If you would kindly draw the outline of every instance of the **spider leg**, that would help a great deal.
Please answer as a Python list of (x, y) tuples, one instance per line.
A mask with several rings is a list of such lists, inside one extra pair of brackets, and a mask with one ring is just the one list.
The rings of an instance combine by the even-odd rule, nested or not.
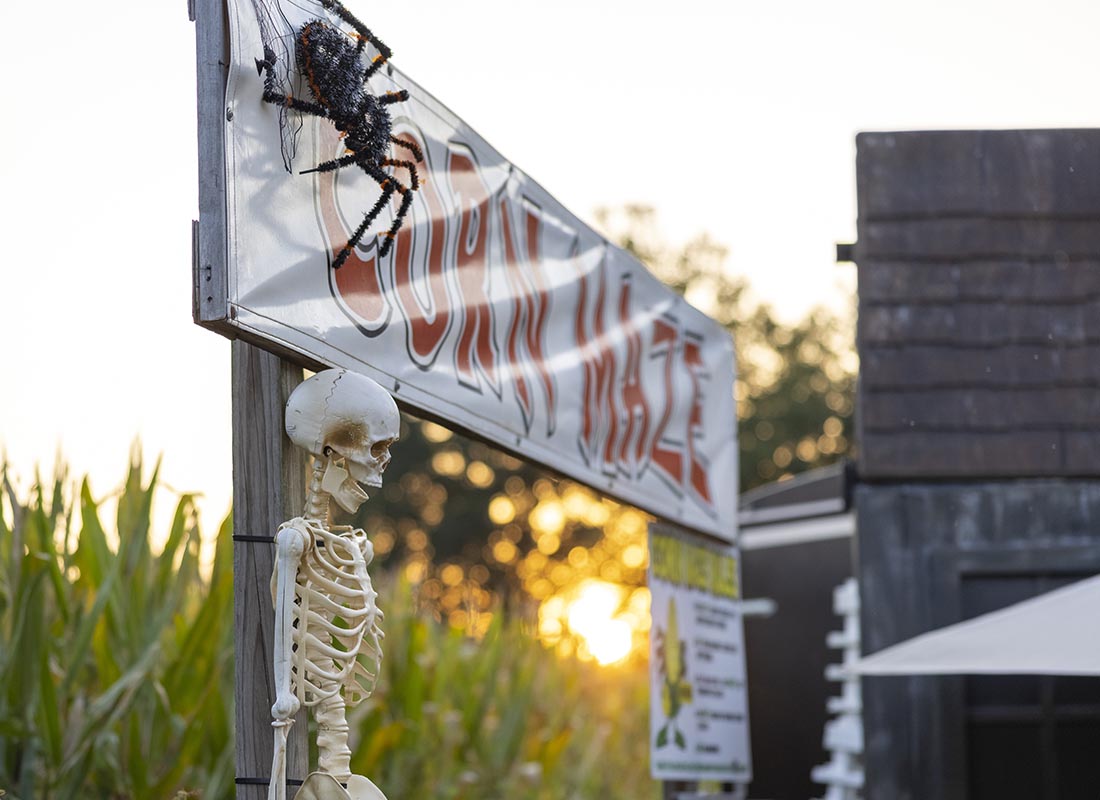
[(419, 180), (417, 171), (414, 163), (410, 161), (388, 159), (384, 159), (381, 163), (386, 166), (399, 167), (404, 167), (410, 172), (410, 183), (411, 189), (415, 191), (419, 189)]
[(379, 69), (392, 55), (392, 51), (379, 39), (338, 0), (321, 0), (321, 5), (326, 9), (334, 13), (347, 24), (354, 28), (359, 38), (356, 52), (362, 52), (368, 41), (380, 52), (372, 61), (364, 73), (363, 80), (365, 81)]
[(400, 162), (387, 159), (381, 163), (388, 165), (395, 165), (406, 166), (410, 169), (412, 178), (412, 188), (407, 187), (395, 177), (388, 178), (396, 187), (396, 191), (402, 194), (402, 200), (397, 213), (389, 230), (383, 236), (383, 241), (379, 249), (379, 256), (383, 257), (388, 253), (410, 207), (413, 197), (412, 192), (418, 188), (418, 180), (414, 165), (410, 162)]
[(410, 151), (418, 162), (424, 161), (423, 153), (420, 147), (414, 141), (402, 139), (391, 135), (389, 140), (396, 145), (404, 148)]
[(263, 101), (276, 105), (280, 105), (318, 116), (327, 118), (328, 114), (324, 107), (318, 104), (297, 99), (280, 92), (273, 66), (277, 63), (277, 58), (273, 50), (269, 47), (265, 47), (263, 60), (256, 59), (257, 71), (264, 75), (264, 91), (262, 97)]
[[(363, 220), (332, 263), (332, 269), (339, 269), (345, 262), (352, 251), (362, 239), (367, 229), (390, 199), (395, 191), (393, 184), (395, 182), (379, 170), (372, 170), (363, 165), (359, 165), (373, 178), (381, 185), (383, 191), (377, 202), (365, 216)], [(385, 253), (380, 250), (379, 255), (384, 257)]]
[[(391, 227), (384, 235), (384, 239), (379, 251), (380, 257), (384, 257), (388, 252), (401, 226), (411, 204), (413, 196), (411, 190), (405, 189), (403, 193), (402, 201), (400, 205)], [(405, 188), (400, 186), (399, 190)]]
[[(359, 166), (381, 186), (382, 193), (376, 203), (366, 215), (347, 243), (333, 262), (333, 269), (339, 269), (363, 237), (367, 229), (389, 201), (395, 191), (405, 190), (401, 183), (385, 173), (380, 169), (368, 163), (358, 162)], [(379, 251), (380, 257), (385, 255), (389, 248)], [(366, 159), (365, 154), (361, 158)]]
[(407, 90), (401, 89), (403, 90), (387, 92), (383, 95), (378, 96), (378, 101), (380, 105), (387, 105), (405, 101), (409, 99), (409, 94)]
[(328, 117), (328, 112), (324, 107), (316, 103), (304, 101), (284, 94), (265, 90), (263, 94), (263, 100), (276, 105), (285, 105), (286, 107), (321, 117)]
[(340, 158), (327, 161), (319, 164), (311, 169), (301, 171), (299, 174), (308, 174), (312, 173), (333, 171), (359, 162), (361, 155), (354, 153), (350, 153)]
[(362, 81), (365, 82), (381, 68), (388, 60), (390, 56), (390, 52), (387, 47), (386, 51), (381, 51), (381, 47), (385, 47), (385, 45), (376, 39), (376, 47), (380, 46), (380, 53), (373, 58), (363, 74)]

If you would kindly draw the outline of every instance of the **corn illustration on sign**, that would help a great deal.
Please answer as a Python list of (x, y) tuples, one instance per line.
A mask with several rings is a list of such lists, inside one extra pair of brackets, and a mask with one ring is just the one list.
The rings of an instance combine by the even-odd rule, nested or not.
[(686, 676), (686, 662), (685, 643), (679, 639), (675, 599), (670, 597), (666, 629), (657, 629), (655, 648), (657, 662), (656, 666), (662, 678), (661, 695), (661, 709), (666, 722), (659, 731), (656, 738), (656, 745), (659, 749), (669, 743), (670, 731), (674, 744), (681, 749), (686, 748), (686, 738), (677, 725), (677, 720), (684, 705), (691, 703), (692, 697), (691, 685)]
[(739, 558), (736, 547), (722, 546), (665, 525), (655, 524), (650, 528), (651, 654), (651, 771), (654, 778), (665, 780), (714, 780), (747, 782), (752, 778), (740, 599)]

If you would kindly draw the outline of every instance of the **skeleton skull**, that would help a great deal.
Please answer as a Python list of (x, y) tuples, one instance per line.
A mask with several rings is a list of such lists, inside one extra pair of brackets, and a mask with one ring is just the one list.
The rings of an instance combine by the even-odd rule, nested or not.
[(343, 509), (353, 513), (368, 497), (358, 483), (376, 488), (382, 485), (382, 475), (390, 460), (389, 448), (399, 438), (400, 418), (396, 404), (388, 392), (371, 379), (346, 370), (332, 369), (318, 373), (301, 384), (293, 391), (287, 403), (286, 430), (292, 441), (318, 458), (327, 460), (328, 466), (322, 486)]

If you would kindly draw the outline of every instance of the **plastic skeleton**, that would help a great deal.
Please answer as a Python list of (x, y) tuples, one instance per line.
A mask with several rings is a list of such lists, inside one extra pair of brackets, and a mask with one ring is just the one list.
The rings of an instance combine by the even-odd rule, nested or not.
[(319, 769), (308, 777), (295, 798), (307, 800), (386, 800), (383, 794), (366, 777), (351, 775), (346, 708), (371, 694), (381, 661), (381, 614), (367, 569), (373, 557), (373, 547), (362, 530), (329, 525), (329, 499), (351, 513), (369, 498), (359, 484), (378, 488), (390, 459), (389, 448), (398, 439), (400, 419), (395, 402), (383, 388), (367, 377), (341, 370), (327, 370), (307, 379), (290, 395), (286, 412), (286, 431), (293, 442), (313, 454), (313, 471), (304, 515), (281, 525), (276, 538), (277, 556), (272, 586), (275, 613), (274, 664), (276, 699), (271, 711), (276, 734), (269, 800), (285, 799), (285, 756), (288, 730), (300, 706), (313, 707), (318, 730)]

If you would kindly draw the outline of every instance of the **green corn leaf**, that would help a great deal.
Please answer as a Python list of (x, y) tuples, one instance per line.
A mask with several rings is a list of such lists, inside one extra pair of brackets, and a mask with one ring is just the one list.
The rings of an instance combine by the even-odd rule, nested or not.
[(127, 717), (125, 737), (126, 747), (125, 772), (127, 785), (134, 798), (142, 800), (150, 797), (148, 783), (148, 764), (143, 747), (143, 733), (138, 714), (132, 714)]
[(85, 658), (98, 625), (111, 598), (113, 585), (117, 579), (117, 569), (112, 569), (97, 594), (90, 610), (82, 616), (75, 630), (71, 645), (66, 649), (68, 661), (60, 692), (64, 697), (69, 691), (73, 682), (85, 664)]
[(158, 560), (154, 586), (161, 587), (170, 585), (174, 576), (176, 554), (179, 547), (189, 541), (193, 528), (190, 523), (193, 512), (193, 495), (185, 494), (179, 500), (174, 512), (169, 534), (165, 542)]
[(46, 575), (45, 571), (36, 565), (39, 559), (29, 558), (24, 560), (20, 591), (15, 600), (14, 610), (15, 622), (5, 673), (9, 709), (23, 709), (23, 715), (35, 706), (41, 654), (45, 644), (42, 635), (43, 621), (45, 612), (43, 587)]
[(37, 554), (46, 568), (54, 590), (54, 598), (63, 624), (69, 617), (68, 586), (61, 572), (54, 539), (55, 532), (59, 527), (56, 520), (45, 510), (39, 493), (38, 501), (27, 517), (28, 526), (37, 544)]
[(46, 744), (50, 762), (54, 764), (60, 763), (62, 756), (61, 711), (58, 702), (58, 698), (54, 683), (54, 676), (50, 666), (50, 656), (48, 648), (42, 648), (40, 661), (39, 694), (40, 700), (38, 712), (38, 726), (40, 730), (44, 731)]
[(102, 583), (110, 565), (115, 559), (115, 555), (109, 548), (106, 535), (98, 516), (98, 503), (93, 499), (88, 481), (86, 477), (81, 486), (80, 497), (81, 529), (76, 557), (76, 562), (82, 573), (82, 578), (90, 583), (92, 589), (98, 588)]
[(160, 654), (160, 643), (153, 643), (137, 662), (90, 704), (85, 720), (83, 728), (77, 738), (77, 745), (74, 752), (66, 759), (63, 769), (69, 769), (92, 749), (100, 732), (109, 728), (129, 711), (135, 695), (144, 682), (148, 680), (152, 668)]

